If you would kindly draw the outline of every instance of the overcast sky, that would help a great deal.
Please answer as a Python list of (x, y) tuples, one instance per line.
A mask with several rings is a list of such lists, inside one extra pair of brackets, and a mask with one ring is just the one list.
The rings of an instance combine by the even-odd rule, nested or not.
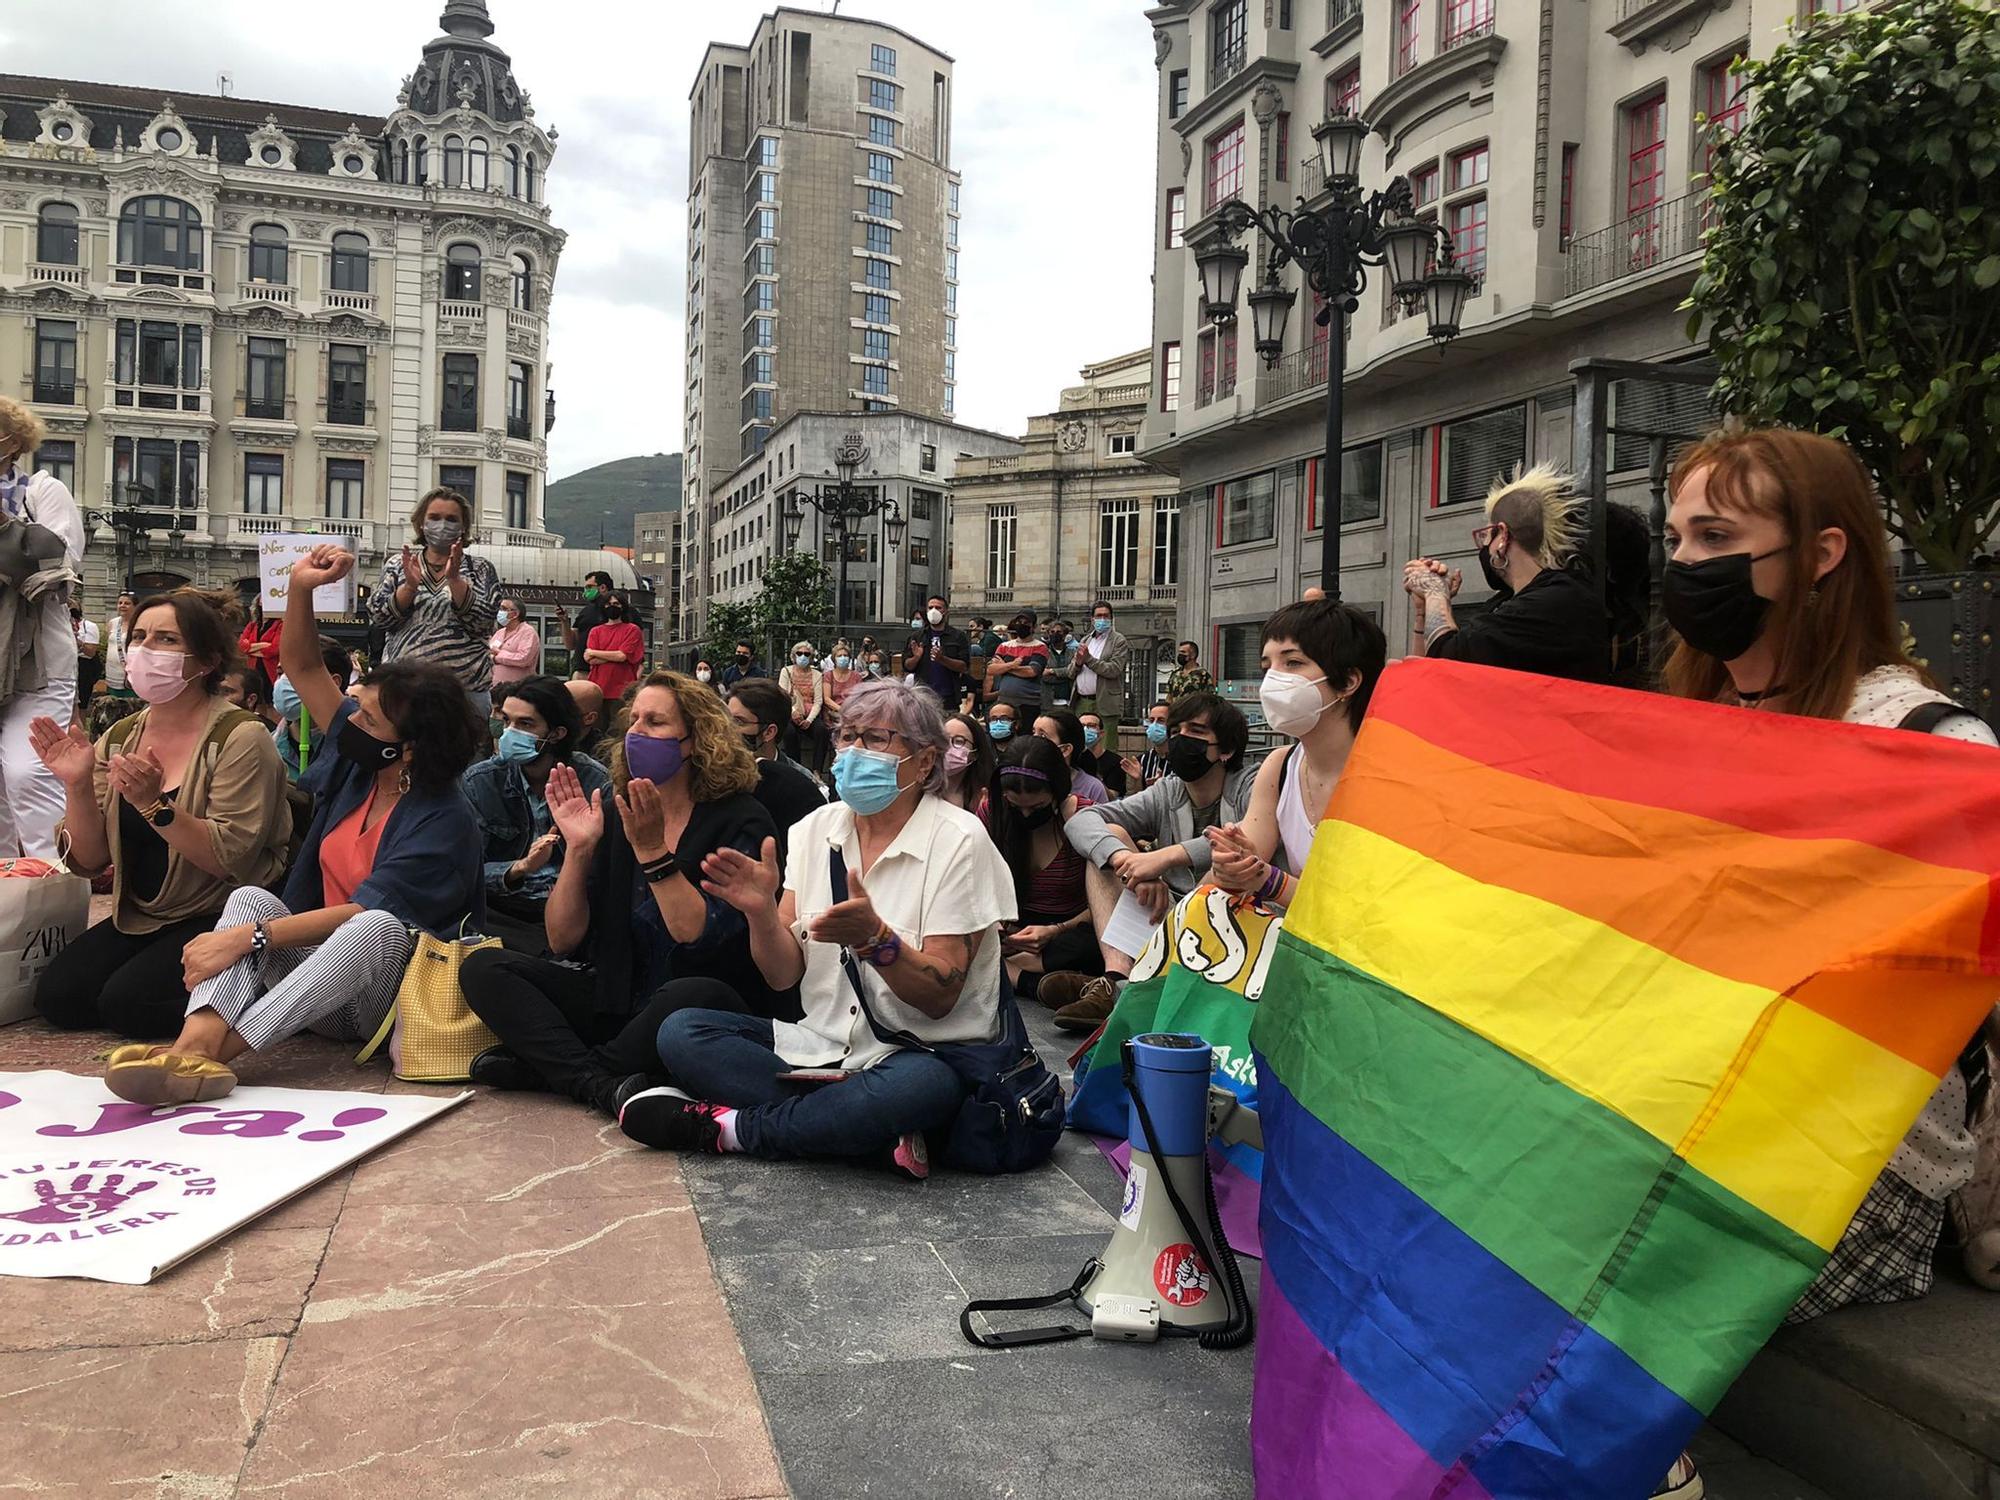
[[(1079, 366), (1149, 344), (1155, 68), (1143, 0), (842, 0), (842, 13), (894, 23), (956, 59), (955, 165), (963, 174), (958, 420), (1014, 434), (1030, 414), (1052, 409)], [(553, 479), (616, 458), (681, 447), (688, 90), (708, 41), (746, 42), (769, 5), (743, 0), (488, 0), (497, 31), (543, 127), (561, 132), (547, 191), (555, 223), (570, 235), (557, 275), (551, 355), (560, 414), (550, 453)], [(16, 0), (0, 7), (0, 68), (203, 94), (227, 71), (237, 96), (386, 114), (437, 26), (442, 0), (344, 0), (335, 26), (324, 7), (265, 1), (71, 0), (59, 7)], [(799, 9), (828, 10), (832, 0), (800, 0)]]

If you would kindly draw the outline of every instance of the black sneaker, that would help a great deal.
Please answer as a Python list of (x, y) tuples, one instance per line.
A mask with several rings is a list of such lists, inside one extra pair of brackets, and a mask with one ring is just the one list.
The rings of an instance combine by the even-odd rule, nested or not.
[(700, 1101), (673, 1087), (650, 1087), (637, 1092), (624, 1102), (617, 1115), (622, 1132), (630, 1139), (656, 1149), (716, 1152), (720, 1150), (720, 1130), (715, 1117), (720, 1107)]
[(505, 1091), (545, 1090), (546, 1084), (539, 1074), (525, 1061), (502, 1044), (478, 1053), (468, 1066), (469, 1081), (482, 1086)]
[(625, 1102), (648, 1088), (652, 1081), (644, 1074), (619, 1075), (595, 1075), (585, 1080), (578, 1091), (581, 1100), (597, 1111), (614, 1119), (618, 1117)]

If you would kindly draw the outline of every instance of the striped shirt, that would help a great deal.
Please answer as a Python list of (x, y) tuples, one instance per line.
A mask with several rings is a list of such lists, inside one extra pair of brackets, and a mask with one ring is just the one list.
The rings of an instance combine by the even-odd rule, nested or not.
[(401, 553), (393, 553), (387, 561), (380, 585), (370, 598), (370, 618), (385, 630), (383, 663), (406, 659), (432, 663), (450, 669), (472, 693), (490, 691), (492, 663), (486, 646), (498, 599), (497, 575), (491, 562), (470, 553), (462, 555), (461, 573), (469, 588), (463, 607), (454, 606), (449, 588), (426, 569), (419, 579), (413, 607), (406, 613), (398, 607), (395, 595), (403, 581)]

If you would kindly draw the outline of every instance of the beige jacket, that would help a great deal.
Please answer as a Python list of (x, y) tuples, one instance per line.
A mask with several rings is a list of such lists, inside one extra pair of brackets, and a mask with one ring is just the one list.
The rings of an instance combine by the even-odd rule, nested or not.
[(229, 894), (239, 886), (267, 886), (284, 872), (292, 826), (284, 769), (268, 729), (259, 720), (237, 723), (218, 747), (205, 738), (219, 717), (235, 708), (226, 699), (212, 695), (202, 741), (173, 801), (182, 814), (208, 821), (212, 853), (227, 875), (211, 875), (169, 847), (165, 878), (152, 901), (138, 901), (124, 886), (118, 795), (108, 783), (109, 744), (116, 738), (124, 748), (140, 744), (148, 711), (144, 710), (110, 729), (97, 743), (95, 786), (114, 872), (114, 924), (120, 932), (141, 936), (193, 916), (220, 912)]

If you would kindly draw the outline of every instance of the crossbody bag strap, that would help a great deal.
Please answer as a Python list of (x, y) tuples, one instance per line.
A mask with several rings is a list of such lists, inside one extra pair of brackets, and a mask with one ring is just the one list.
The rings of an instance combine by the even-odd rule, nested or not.
[(398, 1000), (393, 999), (379, 1027), (371, 1039), (357, 1055), (354, 1060), (357, 1065), (367, 1063), (391, 1034), (398, 1014)]
[[(887, 1045), (928, 1052), (934, 1049), (907, 1031), (892, 1030), (883, 1025), (872, 1008), (856, 961), (850, 949), (843, 945), (840, 950), (842, 964), (862, 1012), (877, 1040)], [(829, 873), (832, 904), (837, 905), (849, 900), (849, 885), (843, 853), (837, 845), (829, 845)]]

